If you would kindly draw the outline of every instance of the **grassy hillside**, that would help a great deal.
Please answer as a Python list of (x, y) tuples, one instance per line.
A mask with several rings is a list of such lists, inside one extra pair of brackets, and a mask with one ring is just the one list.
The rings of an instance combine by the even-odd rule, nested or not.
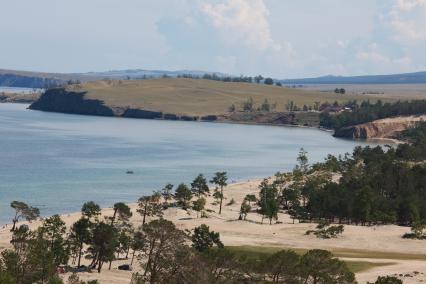
[(346, 95), (306, 90), (299, 90), (282, 87), (242, 83), (234, 83), (195, 79), (168, 79), (134, 80), (112, 81), (108, 80), (89, 82), (79, 85), (68, 86), (69, 91), (86, 91), (85, 99), (95, 99), (104, 101), (107, 106), (114, 107), (127, 107), (185, 115), (196, 115), (223, 114), (227, 112), (230, 105), (235, 104), (236, 108), (240, 109), (243, 102), (252, 97), (256, 105), (260, 105), (266, 98), (270, 104), (277, 103), (276, 111), (284, 111), (289, 99), (300, 107), (304, 105), (312, 105), (316, 102), (335, 101), (344, 102), (355, 99), (359, 100), (368, 99), (375, 101), (376, 97), (359, 95)]

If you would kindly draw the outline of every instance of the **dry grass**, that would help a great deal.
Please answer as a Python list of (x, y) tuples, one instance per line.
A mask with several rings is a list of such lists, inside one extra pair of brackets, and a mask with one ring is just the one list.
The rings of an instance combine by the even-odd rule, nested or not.
[(343, 102), (354, 99), (361, 100), (368, 98), (374, 101), (375, 97), (359, 95), (345, 95), (307, 90), (300, 90), (282, 87), (259, 84), (233, 83), (196, 79), (177, 79), (165, 78), (167, 79), (133, 80), (114, 81), (110, 80), (88, 82), (81, 85), (68, 87), (75, 88), (80, 91), (87, 91), (86, 98), (103, 100), (106, 105), (113, 107), (129, 107), (178, 114), (194, 115), (223, 114), (227, 112), (230, 105), (234, 103), (238, 110), (246, 99), (252, 98), (258, 107), (266, 98), (270, 103), (277, 103), (277, 111), (284, 111), (289, 100), (293, 101), (300, 107), (305, 104), (313, 106), (315, 102), (332, 102), (336, 101)]
[(370, 96), (385, 98), (389, 98), (403, 100), (422, 99), (426, 99), (426, 84), (304, 84), (302, 88), (306, 90), (319, 91), (332, 91), (336, 88), (345, 88), (346, 92), (353, 95), (364, 94)]

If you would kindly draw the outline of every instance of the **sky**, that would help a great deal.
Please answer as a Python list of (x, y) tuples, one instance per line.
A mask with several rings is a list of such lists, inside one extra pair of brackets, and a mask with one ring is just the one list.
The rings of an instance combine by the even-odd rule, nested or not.
[(36, 0), (0, 0), (0, 68), (7, 69), (53, 72), (81, 72), (132, 69), (179, 70), (198, 70), (222, 72), (237, 75), (261, 75), (277, 78), (292, 78), (328, 75), (355, 75), (400, 73), (426, 70), (426, 0)]

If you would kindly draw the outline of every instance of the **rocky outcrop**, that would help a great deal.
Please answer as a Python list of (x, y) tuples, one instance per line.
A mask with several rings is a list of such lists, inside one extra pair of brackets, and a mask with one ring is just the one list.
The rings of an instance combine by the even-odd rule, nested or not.
[[(56, 88), (54, 89), (50, 89), (43, 94), (40, 98), (30, 105), (29, 109), (53, 112), (90, 115), (107, 116), (114, 116), (130, 118), (151, 119), (181, 120), (186, 121), (196, 121), (198, 117), (184, 115), (180, 116), (173, 114), (164, 114), (159, 111), (155, 111), (126, 107), (110, 107), (105, 105), (103, 101), (90, 99), (85, 98), (86, 92), (69, 91), (63, 88)], [(214, 120), (212, 116), (208, 116), (209, 120)]]
[(163, 115), (162, 112), (150, 111), (139, 109), (128, 108), (122, 115), (123, 117), (132, 118), (151, 119), (158, 119), (162, 118)]
[(384, 138), (397, 138), (399, 133), (403, 131), (408, 128), (414, 127), (416, 123), (422, 120), (426, 121), (426, 115), (422, 115), (418, 116), (413, 116), (399, 117), (389, 118), (377, 120), (367, 123), (342, 128), (335, 131), (334, 135), (335, 137), (354, 138), (361, 139)]
[(179, 120), (186, 121), (196, 121), (197, 119), (197, 117), (193, 116), (192, 116), (183, 115), (179, 117), (181, 119)]
[(177, 115), (175, 114), (171, 114), (167, 113), (166, 115), (165, 113), (163, 118), (166, 120), (177, 120), (179, 119)]
[(255, 123), (264, 124), (289, 125), (296, 124), (295, 117), (294, 113), (275, 113), (253, 112), (235, 112), (225, 117), (224, 120), (239, 122)]
[(85, 92), (73, 92), (67, 91), (63, 88), (56, 88), (54, 89), (50, 89), (43, 94), (37, 101), (30, 105), (29, 109), (37, 110), (66, 113), (79, 114), (94, 115), (103, 116), (113, 116), (115, 115), (112, 109), (104, 105), (102, 101), (98, 100), (84, 99)]
[(219, 118), (218, 117), (217, 115), (209, 115), (201, 117), (201, 120), (204, 121), (215, 121)]

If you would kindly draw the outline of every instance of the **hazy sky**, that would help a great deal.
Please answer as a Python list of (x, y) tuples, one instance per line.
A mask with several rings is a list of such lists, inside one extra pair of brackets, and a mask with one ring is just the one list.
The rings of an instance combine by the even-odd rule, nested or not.
[(0, 68), (57, 72), (72, 72), (101, 71), (119, 69), (194, 69), (250, 75), (261, 74), (282, 78), (288, 78), (331, 74), (344, 75), (391, 73), (426, 70), (426, 0), (149, 0), (0, 0)]

